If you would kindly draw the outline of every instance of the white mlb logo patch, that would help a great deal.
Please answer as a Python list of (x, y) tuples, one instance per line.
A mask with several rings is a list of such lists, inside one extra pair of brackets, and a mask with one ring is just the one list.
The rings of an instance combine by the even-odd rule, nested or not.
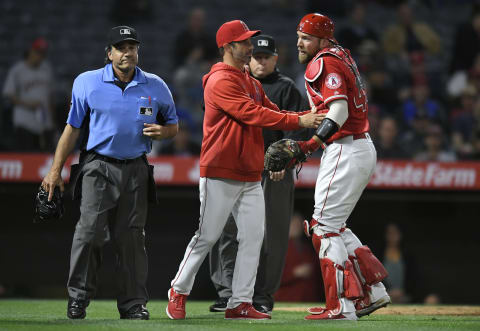
[(120, 34), (123, 35), (130, 35), (131, 33), (130, 29), (120, 29)]
[(269, 44), (268, 40), (260, 40), (262, 39), (258, 40), (257, 45), (260, 46), (267, 46), (267, 48)]
[(332, 73), (328, 74), (325, 80), (325, 82), (326, 86), (330, 89), (335, 89), (339, 88), (342, 84), (342, 81), (340, 76), (336, 73)]

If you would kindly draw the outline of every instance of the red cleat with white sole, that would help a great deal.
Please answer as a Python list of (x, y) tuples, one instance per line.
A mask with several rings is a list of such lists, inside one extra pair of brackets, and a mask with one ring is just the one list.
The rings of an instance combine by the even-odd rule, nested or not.
[(325, 310), (325, 308), (321, 307), (310, 307), (312, 308), (308, 308), (307, 311), (308, 313), (316, 315), (316, 314), (320, 314), (324, 312)]
[(271, 316), (268, 314), (259, 312), (254, 308), (252, 304), (244, 302), (235, 308), (231, 309), (227, 309), (225, 312), (225, 319), (232, 319), (253, 320), (262, 320), (271, 319)]
[(187, 297), (187, 295), (177, 293), (172, 287), (168, 292), (168, 297), (169, 301), (167, 306), (166, 309), (166, 313), (170, 319), (185, 319), (186, 313), (185, 309), (185, 305)]
[[(308, 309), (314, 309), (315, 314), (307, 315), (304, 320), (346, 320), (357, 321), (357, 316), (353, 313), (346, 313), (334, 314), (331, 310), (327, 310), (322, 308), (316, 307)], [(320, 313), (320, 309), (322, 310)]]

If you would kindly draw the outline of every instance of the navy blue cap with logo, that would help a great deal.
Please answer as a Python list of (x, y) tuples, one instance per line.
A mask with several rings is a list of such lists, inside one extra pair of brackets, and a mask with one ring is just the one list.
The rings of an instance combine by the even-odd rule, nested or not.
[(109, 31), (108, 38), (108, 46), (117, 44), (124, 41), (133, 41), (137, 43), (140, 43), (137, 33), (135, 29), (131, 27), (122, 25), (124, 26), (118, 26), (114, 27)]
[(254, 47), (253, 52), (254, 55), (259, 53), (263, 53), (271, 55), (277, 55), (277, 52), (275, 44), (275, 40), (271, 36), (263, 34), (261, 34), (251, 38), (251, 40)]

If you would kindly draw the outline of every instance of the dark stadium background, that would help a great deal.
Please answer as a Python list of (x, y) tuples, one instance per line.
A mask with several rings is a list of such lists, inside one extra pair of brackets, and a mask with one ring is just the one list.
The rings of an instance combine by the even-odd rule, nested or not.
[[(362, 241), (377, 251), (381, 248), (386, 224), (394, 222), (400, 225), (403, 232), (404, 244), (414, 255), (421, 271), (419, 283), (424, 288), (417, 290), (424, 294), (437, 293), (442, 303), (479, 304), (480, 289), (476, 284), (480, 269), (478, 258), (480, 250), (479, 230), (480, 190), (393, 190), (367, 189), (350, 218), (349, 225)], [(42, 36), (49, 41), (49, 60), (55, 71), (58, 108), (66, 110), (59, 116), (58, 123), (64, 123), (71, 85), (75, 76), (84, 71), (100, 67), (102, 63), (106, 31), (115, 24), (113, 8), (124, 5), (124, 1), (104, 0), (64, 1), (2, 0), (0, 6), (0, 88), (10, 66), (19, 59), (35, 37)], [(6, 289), (5, 297), (67, 298), (65, 286), (68, 274), (70, 247), (79, 206), (66, 201), (66, 215), (62, 221), (50, 224), (32, 224), (33, 200), (39, 183), (12, 183), (0, 181), (0, 282)], [(155, 73), (171, 84), (175, 68), (172, 58), (173, 43), (177, 34), (185, 27), (189, 11), (196, 6), (202, 6), (207, 12), (207, 30), (213, 35), (219, 25), (230, 19), (242, 19), (253, 29), (259, 28), (276, 37), (279, 42), (288, 45), (285, 56), (296, 60), (296, 22), (311, 9), (316, 9), (340, 22), (340, 26), (348, 21), (348, 1), (337, 1), (333, 4), (324, 4), (320, 1), (277, 1), (271, 0), (215, 1), (149, 0), (149, 12), (126, 18), (124, 23), (136, 27), (141, 37), (140, 65), (144, 70)], [(152, 299), (164, 299), (187, 244), (197, 227), (199, 207), (197, 186), (157, 186), (160, 204), (151, 207), (147, 224), (147, 251), (149, 255), (149, 290)], [(429, 22), (441, 37), (443, 48), (438, 59), (441, 83), (446, 83), (450, 74), (447, 68), (452, 56), (456, 26), (469, 21), (474, 1), (431, 0), (427, 1), (410, 1), (415, 8), (418, 18)], [(369, 10), (367, 18), (379, 34), (395, 19), (394, 1), (363, 1)], [(113, 261), (111, 248), (108, 244), (104, 253), (104, 265), (100, 274), (98, 298), (114, 298), (113, 276)], [(208, 263), (203, 263), (190, 298), (197, 299), (215, 299), (215, 293), (208, 276)], [(7, 102), (2, 101), (0, 108), (0, 135), (3, 152), (15, 152), (8, 147), (14, 145)], [(296, 192), (295, 208), (307, 217), (311, 215), (313, 203), (313, 188), (299, 188)]]

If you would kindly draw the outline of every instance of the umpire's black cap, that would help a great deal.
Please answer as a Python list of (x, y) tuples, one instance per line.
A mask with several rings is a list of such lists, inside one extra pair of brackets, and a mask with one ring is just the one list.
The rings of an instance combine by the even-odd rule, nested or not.
[(254, 47), (253, 52), (253, 54), (263, 53), (271, 55), (277, 55), (277, 52), (274, 38), (268, 35), (262, 34), (252, 37), (251, 41)]
[(132, 41), (139, 43), (138, 36), (136, 31), (134, 28), (127, 26), (117, 26), (112, 28), (109, 32), (108, 37), (108, 46), (117, 44), (121, 42), (129, 40)]

